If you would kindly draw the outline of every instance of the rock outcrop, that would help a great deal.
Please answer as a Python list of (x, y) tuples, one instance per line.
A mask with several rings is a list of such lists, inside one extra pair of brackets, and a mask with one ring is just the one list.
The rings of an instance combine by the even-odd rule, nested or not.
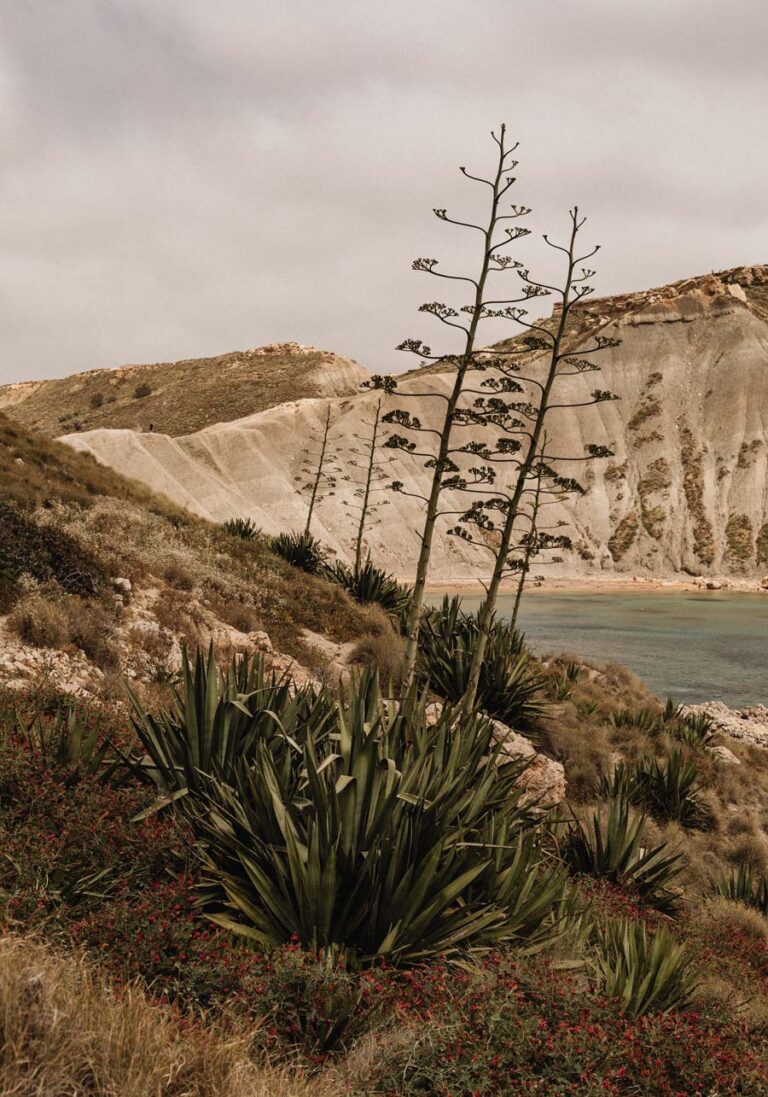
[(686, 706), (684, 712), (707, 715), (712, 720), (714, 729), (727, 737), (768, 750), (768, 707), (761, 705), (752, 706), (741, 710), (733, 710), (719, 700), (695, 705)]

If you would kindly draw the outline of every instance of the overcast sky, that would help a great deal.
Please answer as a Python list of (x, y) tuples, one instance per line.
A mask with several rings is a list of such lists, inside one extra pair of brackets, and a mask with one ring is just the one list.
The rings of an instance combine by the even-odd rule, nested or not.
[[(381, 370), (410, 366), (392, 347), (407, 335), (438, 339), (416, 306), (439, 295), (433, 280), (409, 270), (414, 256), (439, 258), (446, 270), (477, 262), (463, 233), (435, 221), (432, 206), (481, 217), (482, 196), (456, 169), (488, 170), (494, 155), (488, 131), (502, 119), (521, 143), (513, 200), (533, 207), (529, 227), (558, 236), (574, 201), (589, 215), (588, 238), (602, 244), (595, 286), (600, 294), (638, 289), (723, 267), (768, 261), (768, 9), (764, 0), (444, 0), (4, 0), (0, 2), (0, 380), (5, 382), (62, 375), (96, 367), (197, 357), (289, 339), (334, 350)], [(551, 272), (532, 237), (520, 254), (536, 268)]]

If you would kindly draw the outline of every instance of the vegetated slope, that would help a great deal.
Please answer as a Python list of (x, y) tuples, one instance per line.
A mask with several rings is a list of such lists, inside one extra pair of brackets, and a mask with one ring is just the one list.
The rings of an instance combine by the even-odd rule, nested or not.
[[(553, 508), (547, 519), (568, 521), (576, 549), (546, 573), (572, 575), (636, 573), (658, 576), (682, 573), (760, 576), (768, 570), (768, 268), (760, 265), (694, 278), (655, 290), (583, 302), (570, 340), (574, 350), (596, 332), (621, 339), (621, 345), (600, 355), (603, 374), (587, 374), (563, 381), (557, 403), (586, 402), (595, 386), (619, 393), (621, 401), (552, 413), (548, 428), (562, 454), (581, 455), (587, 442), (609, 445), (617, 456), (582, 469), (586, 495)], [(370, 391), (353, 397), (288, 404), (178, 438), (99, 429), (66, 437), (67, 442), (136, 477), (197, 513), (215, 520), (246, 514), (267, 531), (301, 527), (307, 509), (301, 492), (302, 448), (320, 427), (329, 403), (333, 413), (332, 442), (342, 472), (335, 491), (319, 505), (316, 532), (338, 552), (348, 555), (353, 545), (355, 518), (351, 461), (379, 395)], [(377, 562), (405, 577), (411, 573), (417, 553), (422, 504), (418, 498), (395, 494), (372, 527), (367, 541)], [(487, 567), (487, 553), (446, 534), (456, 518), (445, 518), (439, 527), (432, 575), (438, 580), (475, 576)], [(423, 393), (427, 385), (446, 392), (452, 378), (432, 368), (405, 376), (396, 395), (384, 399), (385, 409), (403, 406), (429, 427), (441, 403), (421, 396), (403, 401), (403, 393)], [(391, 450), (387, 472), (415, 496), (423, 494), (426, 480), (422, 461)], [(466, 508), (466, 495), (446, 498), (446, 510)], [(529, 373), (541, 368), (535, 359), (525, 364)], [(461, 441), (469, 440), (473, 432), (462, 428)]]
[(233, 352), (209, 358), (95, 370), (61, 379), (0, 386), (0, 406), (27, 426), (51, 435), (107, 427), (157, 431), (174, 435), (196, 431), (212, 423), (225, 422), (287, 401), (316, 396), (341, 396), (354, 392), (368, 373), (350, 359), (295, 343), (281, 343), (250, 350)]
[[(324, 666), (338, 645), (380, 633), (386, 623), (383, 616), (357, 606), (338, 586), (299, 572), (271, 553), (262, 539), (245, 542), (228, 534), (66, 446), (40, 437), (0, 413), (0, 684), (46, 678), (68, 689), (109, 687), (109, 678), (121, 674), (146, 683), (170, 681), (178, 668), (181, 643), (193, 647), (214, 640), (223, 651), (263, 651), (279, 671), (295, 659), (315, 667)], [(331, 641), (324, 655), (315, 636)]]

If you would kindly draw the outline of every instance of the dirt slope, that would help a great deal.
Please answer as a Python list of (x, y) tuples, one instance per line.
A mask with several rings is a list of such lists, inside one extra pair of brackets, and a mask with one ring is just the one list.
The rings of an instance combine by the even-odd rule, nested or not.
[[(768, 266), (725, 271), (654, 290), (584, 303), (573, 342), (596, 330), (622, 339), (621, 346), (604, 354), (599, 385), (621, 394), (621, 401), (552, 415), (550, 431), (560, 439), (560, 452), (582, 453), (586, 441), (612, 445), (617, 457), (587, 470), (588, 494), (551, 517), (568, 519), (577, 549), (546, 574), (578, 575), (624, 573), (671, 576), (687, 573), (757, 576), (768, 572)], [(196, 513), (218, 520), (234, 515), (249, 515), (267, 531), (300, 527), (306, 510), (297, 486), (303, 444), (332, 406), (334, 445), (342, 465), (349, 462), (349, 452), (370, 414), (377, 395), (365, 393), (344, 399), (304, 399), (177, 438), (102, 429), (69, 436), (65, 441), (151, 485)], [(370, 548), (381, 563), (406, 577), (416, 557), (422, 503), (394, 495), (370, 533)], [(352, 484), (342, 478), (335, 494), (319, 506), (317, 532), (340, 553), (349, 554), (353, 539)], [(486, 569), (484, 553), (446, 535), (448, 519), (439, 531), (433, 575), (438, 579), (465, 578)], [(424, 489), (424, 471), (415, 459), (399, 454), (387, 470), (413, 493)], [(586, 375), (564, 382), (562, 392), (577, 400), (588, 400), (596, 378)], [(403, 404), (427, 424), (436, 412), (436, 401), (418, 397)], [(401, 383), (401, 391), (422, 391), (425, 379), (416, 372)], [(450, 383), (450, 376), (434, 373), (430, 380), (444, 390)], [(460, 508), (464, 499), (447, 500)], [(401, 406), (397, 396), (387, 406)]]
[(29, 427), (52, 435), (107, 427), (157, 431), (172, 435), (191, 433), (211, 424), (233, 420), (293, 399), (320, 396), (340, 396), (355, 392), (368, 373), (353, 361), (331, 353), (293, 343), (283, 343), (245, 351), (237, 351), (211, 358), (95, 370), (49, 381), (24, 383), (0, 387), (0, 407)]

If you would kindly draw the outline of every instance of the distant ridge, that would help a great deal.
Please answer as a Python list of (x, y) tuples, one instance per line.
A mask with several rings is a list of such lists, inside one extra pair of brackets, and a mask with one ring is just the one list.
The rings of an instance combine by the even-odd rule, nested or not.
[(291, 341), (207, 358), (94, 370), (60, 379), (28, 382), (0, 387), (0, 407), (27, 426), (53, 436), (78, 430), (106, 428), (150, 429), (173, 436), (194, 432), (212, 424), (234, 420), (288, 401), (323, 396), (343, 396), (356, 392), (369, 373), (351, 359)]

